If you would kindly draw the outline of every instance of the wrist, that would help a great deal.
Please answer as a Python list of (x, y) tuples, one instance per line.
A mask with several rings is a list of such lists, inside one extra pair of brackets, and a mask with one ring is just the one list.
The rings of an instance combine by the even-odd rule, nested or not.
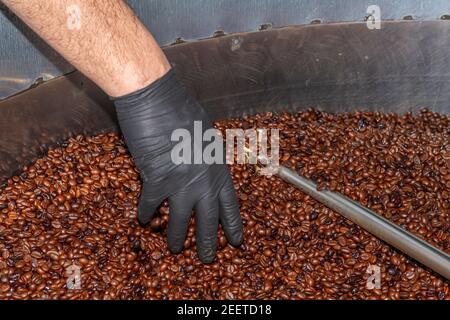
[(176, 77), (174, 69), (170, 69), (159, 78), (145, 86), (129, 93), (118, 97), (110, 97), (114, 104), (119, 115), (128, 115), (134, 113), (134, 111), (139, 113), (146, 109), (151, 108), (153, 109), (159, 107), (167, 108), (172, 107), (170, 103), (168, 104), (166, 100), (174, 97), (179, 90), (180, 86)]
[(154, 83), (163, 77), (171, 70), (171, 66), (166, 59), (165, 63), (159, 63), (151, 68), (149, 71), (143, 70), (141, 66), (136, 66), (130, 63), (123, 66), (119, 79), (113, 80), (113, 85), (108, 93), (111, 98), (116, 99), (131, 94), (147, 87)]

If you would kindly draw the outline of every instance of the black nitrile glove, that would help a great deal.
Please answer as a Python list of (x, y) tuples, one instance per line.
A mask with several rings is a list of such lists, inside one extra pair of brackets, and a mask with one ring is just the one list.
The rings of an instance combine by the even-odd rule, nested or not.
[(126, 143), (141, 174), (143, 185), (138, 211), (138, 220), (145, 225), (151, 220), (156, 209), (164, 199), (169, 198), (170, 213), (168, 231), (168, 247), (172, 252), (177, 253), (182, 251), (193, 207), (196, 213), (196, 240), (198, 255), (202, 262), (209, 263), (214, 260), (217, 246), (217, 237), (219, 218), (229, 243), (235, 246), (240, 245), (243, 239), (243, 230), (237, 201), (231, 177), (226, 164), (174, 164), (171, 158), (172, 147), (179, 142), (171, 142), (172, 131), (182, 128), (189, 130), (193, 141), (194, 121), (202, 121), (203, 132), (212, 127), (212, 123), (203, 109), (183, 87), (177, 79), (172, 69), (163, 77), (145, 88), (114, 100), (119, 121)]

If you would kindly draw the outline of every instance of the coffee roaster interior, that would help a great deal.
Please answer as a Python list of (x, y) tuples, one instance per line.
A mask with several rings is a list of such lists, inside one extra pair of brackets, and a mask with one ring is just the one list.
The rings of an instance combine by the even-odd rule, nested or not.
[[(381, 1), (381, 29), (367, 27), (371, 16), (366, 10), (369, 5), (364, 1), (326, 1), (319, 5), (314, 1), (288, 1), (266, 0), (230, 5), (218, 4), (215, 12), (213, 3), (186, 5), (187, 12), (176, 12), (180, 19), (164, 29), (156, 29), (157, 37), (182, 81), (205, 108), (213, 119), (222, 119), (267, 112), (295, 112), (313, 107), (325, 112), (334, 113), (357, 111), (372, 111), (400, 113), (417, 112), (424, 107), (442, 114), (450, 114), (450, 38), (450, 22), (446, 10), (450, 1), (441, 1), (433, 6), (417, 1), (399, 1), (395, 8), (387, 1)], [(119, 131), (111, 101), (98, 87), (64, 61), (3, 7), (0, 32), (6, 32), (7, 40), (0, 45), (0, 125), (0, 185), (26, 165), (66, 139), (80, 134), (91, 135), (103, 132)], [(151, 28), (152, 21), (167, 19), (170, 10), (163, 11), (162, 0), (146, 5), (133, 0), (129, 3)], [(189, 25), (184, 29), (182, 23), (189, 24), (188, 14), (203, 14), (209, 17), (200, 25)], [(252, 10), (252, 15), (239, 14), (230, 20), (230, 11)], [(159, 8), (159, 17), (148, 14)], [(270, 7), (273, 16), (263, 14)], [(302, 10), (316, 14), (302, 15)], [(174, 5), (174, 1), (168, 1), (166, 6)]]

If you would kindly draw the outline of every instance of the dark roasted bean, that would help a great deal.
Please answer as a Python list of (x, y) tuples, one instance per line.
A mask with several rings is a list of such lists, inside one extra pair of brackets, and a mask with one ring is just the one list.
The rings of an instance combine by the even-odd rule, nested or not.
[[(173, 255), (167, 249), (166, 238), (169, 210), (166, 200), (148, 227), (140, 226), (135, 219), (141, 188), (139, 176), (121, 138), (115, 134), (102, 134), (92, 137), (78, 136), (49, 151), (47, 155), (25, 168), (20, 176), (13, 177), (0, 187), (0, 299), (41, 298), (64, 299), (450, 299), (449, 282), (430, 272), (344, 218), (278, 178), (259, 175), (256, 166), (246, 164), (230, 166), (244, 224), (245, 242), (239, 249), (228, 245), (225, 234), (219, 229), (217, 260), (209, 265), (202, 265), (196, 256), (195, 221), (190, 223), (182, 254)], [(280, 128), (281, 161), (304, 176), (317, 182), (319, 188), (338, 191), (370, 208), (439, 248), (449, 252), (450, 235), (448, 231), (449, 189), (450, 185), (448, 131), (450, 117), (424, 110), (417, 115), (407, 114), (403, 115), (361, 112), (332, 115), (313, 110), (292, 114), (265, 114), (216, 122), (216, 126), (226, 136), (226, 128)], [(372, 264), (381, 268), (381, 291), (367, 288), (367, 269)], [(65, 284), (71, 268), (81, 268), (81, 290), (72, 290)]]

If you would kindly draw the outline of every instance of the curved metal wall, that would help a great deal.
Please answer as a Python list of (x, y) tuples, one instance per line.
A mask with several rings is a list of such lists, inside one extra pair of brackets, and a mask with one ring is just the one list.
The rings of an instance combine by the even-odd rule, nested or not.
[[(316, 19), (323, 22), (362, 21), (367, 14), (367, 6), (375, 4), (380, 7), (382, 20), (397, 20), (409, 16), (416, 20), (437, 20), (450, 13), (450, 0), (380, 0), (374, 1), (358, 0), (168, 0), (129, 0), (127, 1), (137, 14), (152, 31), (159, 43), (164, 46), (173, 42), (178, 38), (191, 40), (209, 37), (218, 29), (228, 33), (256, 30), (263, 24), (271, 24), (274, 28), (289, 25), (309, 24)], [(39, 79), (44, 81), (74, 70), (71, 66), (41, 40), (0, 3), (0, 99), (10, 96), (29, 87)]]

